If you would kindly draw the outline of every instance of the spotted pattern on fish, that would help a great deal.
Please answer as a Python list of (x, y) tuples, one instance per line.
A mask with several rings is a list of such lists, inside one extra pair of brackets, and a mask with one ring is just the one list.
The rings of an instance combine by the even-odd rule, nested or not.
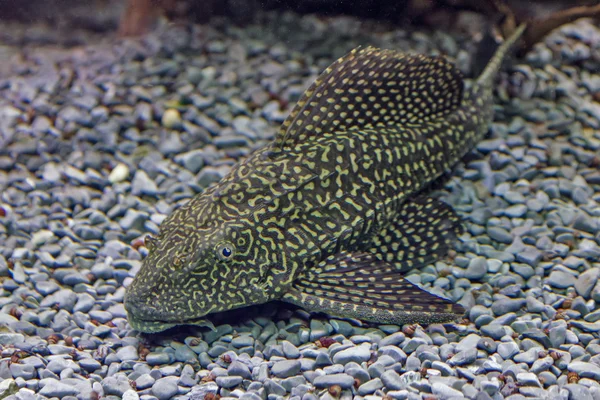
[(483, 74), (488, 77), (465, 92), (461, 73), (447, 60), (372, 48), (356, 49), (332, 64), (307, 90), (286, 119), (274, 141), (237, 164), (225, 178), (172, 213), (162, 224), (159, 237), (147, 239), (149, 254), (126, 293), (125, 304), (132, 327), (147, 333), (186, 323), (199, 323), (206, 314), (282, 299), (310, 310), (383, 323), (427, 323), (452, 321), (462, 314), (463, 307), (424, 291), (402, 278), (402, 272), (433, 262), (445, 255), (462, 229), (459, 219), (448, 205), (419, 193), (424, 187), (454, 165), (485, 133), (492, 118), (492, 81), (510, 44), (516, 40), (517, 34), (501, 47)]

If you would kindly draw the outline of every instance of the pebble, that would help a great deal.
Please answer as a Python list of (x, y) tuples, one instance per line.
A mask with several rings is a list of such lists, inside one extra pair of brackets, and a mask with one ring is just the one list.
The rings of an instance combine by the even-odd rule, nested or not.
[(547, 282), (553, 287), (564, 289), (574, 286), (576, 282), (576, 278), (571, 274), (563, 271), (557, 270), (553, 270), (547, 280)]
[(286, 358), (291, 359), (295, 359), (300, 357), (300, 353), (296, 346), (295, 346), (291, 343), (288, 341), (284, 340), (283, 342), (282, 340), (282, 349)]
[(162, 125), (166, 128), (170, 129), (174, 129), (179, 127), (181, 123), (181, 116), (178, 110), (174, 109), (167, 109), (163, 114), (161, 120)]
[(336, 353), (333, 357), (333, 362), (335, 363), (344, 365), (350, 362), (354, 362), (358, 363), (369, 360), (371, 356), (369, 346), (354, 346)]
[(461, 351), (452, 357), (448, 362), (450, 365), (457, 366), (467, 365), (473, 363), (477, 358), (477, 351), (474, 347), (466, 350)]
[(497, 300), (493, 303), (492, 308), (492, 312), (497, 316), (501, 316), (513, 312), (517, 311), (524, 307), (526, 303), (526, 299), (516, 299), (505, 298)]
[(75, 387), (61, 382), (55, 379), (51, 378), (45, 378), (40, 383), (41, 388), (39, 392), (40, 395), (48, 397), (56, 397), (63, 398), (67, 396), (74, 396), (78, 394), (79, 390)]
[(146, 172), (141, 170), (137, 170), (134, 175), (131, 185), (131, 193), (137, 196), (144, 195), (148, 195), (152, 196), (158, 193), (158, 189), (157, 184), (151, 179), (149, 177)]
[(463, 275), (466, 278), (470, 280), (477, 280), (481, 279), (485, 276), (488, 271), (488, 266), (485, 258), (481, 257), (476, 257), (470, 261), (468, 266), (466, 270)]
[(330, 387), (334, 385), (339, 385), (343, 389), (348, 389), (352, 387), (354, 383), (354, 378), (351, 376), (344, 373), (338, 373), (340, 374), (335, 374), (319, 376), (316, 377), (313, 382), (314, 386), (318, 388), (326, 388)]
[(541, 384), (536, 374), (532, 373), (525, 372), (523, 373), (518, 373), (516, 377), (519, 384), (519, 385), (524, 386), (532, 386), (541, 387)]
[(600, 367), (594, 364), (588, 362), (578, 361), (572, 361), (567, 367), (570, 372), (574, 372), (578, 374), (582, 378), (589, 378), (599, 382), (600, 378)]
[(431, 386), (432, 391), (434, 395), (438, 396), (441, 398), (462, 398), (463, 394), (458, 390), (452, 388), (441, 382), (434, 382)]
[(589, 298), (591, 294), (593, 288), (596, 283), (600, 277), (600, 268), (592, 268), (579, 275), (579, 276), (574, 284), (575, 289), (579, 295), (585, 298)]
[(497, 349), (498, 353), (504, 360), (508, 360), (512, 358), (514, 356), (519, 353), (519, 347), (515, 342), (511, 341), (510, 342), (506, 342), (502, 343), (499, 344)]
[(235, 387), (242, 383), (243, 379), (242, 377), (238, 376), (219, 376), (216, 378), (216, 382), (219, 387), (224, 387), (222, 388), (230, 389)]
[(164, 353), (149, 353), (146, 357), (146, 361), (149, 365), (153, 366), (158, 365), (167, 364), (170, 362), (170, 358), (168, 354)]
[(152, 386), (152, 393), (160, 400), (166, 400), (170, 399), (178, 393), (177, 383), (173, 380), (166, 377), (157, 380)]
[(494, 240), (501, 243), (508, 244), (512, 243), (513, 237), (511, 233), (505, 229), (501, 227), (497, 226), (492, 226), (487, 228), (487, 232), (490, 237)]
[(383, 388), (384, 386), (383, 382), (379, 378), (375, 378), (366, 382), (359, 386), (357, 391), (359, 395), (364, 396), (375, 393), (378, 390)]
[(128, 166), (126, 164), (122, 163), (118, 163), (111, 171), (108, 177), (109, 182), (113, 184), (119, 183), (125, 181), (129, 175), (130, 171)]
[(300, 361), (294, 360), (287, 360), (285, 361), (279, 361), (273, 364), (271, 368), (271, 373), (275, 376), (281, 378), (287, 378), (298, 374), (301, 369), (301, 365)]

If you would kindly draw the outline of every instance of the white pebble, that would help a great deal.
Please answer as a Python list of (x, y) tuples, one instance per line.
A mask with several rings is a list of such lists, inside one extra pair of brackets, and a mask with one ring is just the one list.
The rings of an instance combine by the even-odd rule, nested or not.
[(163, 126), (170, 129), (174, 128), (180, 125), (181, 121), (181, 117), (179, 111), (175, 109), (167, 109), (163, 114), (162, 119), (161, 121)]
[(36, 246), (40, 246), (44, 244), (54, 236), (54, 233), (49, 230), (43, 229), (34, 233), (31, 238), (31, 242)]
[(135, 390), (131, 389), (129, 390), (128, 390), (123, 393), (122, 400), (139, 400), (140, 397), (139, 396)]
[(122, 163), (118, 163), (113, 169), (109, 175), (108, 179), (112, 184), (124, 181), (129, 175), (129, 169), (127, 165)]

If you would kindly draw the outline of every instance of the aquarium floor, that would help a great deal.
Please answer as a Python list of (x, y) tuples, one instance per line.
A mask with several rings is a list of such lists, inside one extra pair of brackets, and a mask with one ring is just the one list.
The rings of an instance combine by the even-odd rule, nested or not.
[(466, 231), (451, 256), (408, 276), (411, 281), (463, 304), (469, 311), (462, 323), (428, 326), (371, 326), (308, 313), (277, 303), (212, 317), (216, 332), (186, 326), (155, 335), (140, 335), (129, 327), (123, 305), (124, 293), (147, 253), (142, 237), (157, 233), (161, 222), (177, 206), (225, 175), (236, 161), (270, 140), (298, 97), (325, 66), (358, 44), (449, 56), (470, 78), (476, 46), (466, 32), (486, 23), (468, 14), (454, 33), (410, 31), (350, 18), (265, 14), (262, 23), (240, 27), (221, 19), (199, 26), (166, 26), (143, 38), (123, 40), (83, 35), (73, 47), (51, 37), (51, 28), (4, 27), (11, 37), (0, 45), (0, 286), (1, 327), (0, 398), (125, 399), (214, 399), (213, 394), (244, 399), (387, 398), (401, 399), (500, 398), (600, 399), (600, 245), (600, 28), (585, 20), (560, 28), (507, 68), (498, 81), (496, 119), (487, 138), (437, 186), (435, 194), (454, 206), (464, 219)]

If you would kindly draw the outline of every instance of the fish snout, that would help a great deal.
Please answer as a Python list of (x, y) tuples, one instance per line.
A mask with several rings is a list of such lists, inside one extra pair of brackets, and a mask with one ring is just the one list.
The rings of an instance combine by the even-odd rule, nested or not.
[(124, 306), (126, 311), (129, 316), (132, 316), (138, 319), (152, 319), (156, 317), (156, 313), (157, 311), (150, 300), (148, 296), (142, 292), (139, 292), (130, 287), (126, 292), (124, 299)]

